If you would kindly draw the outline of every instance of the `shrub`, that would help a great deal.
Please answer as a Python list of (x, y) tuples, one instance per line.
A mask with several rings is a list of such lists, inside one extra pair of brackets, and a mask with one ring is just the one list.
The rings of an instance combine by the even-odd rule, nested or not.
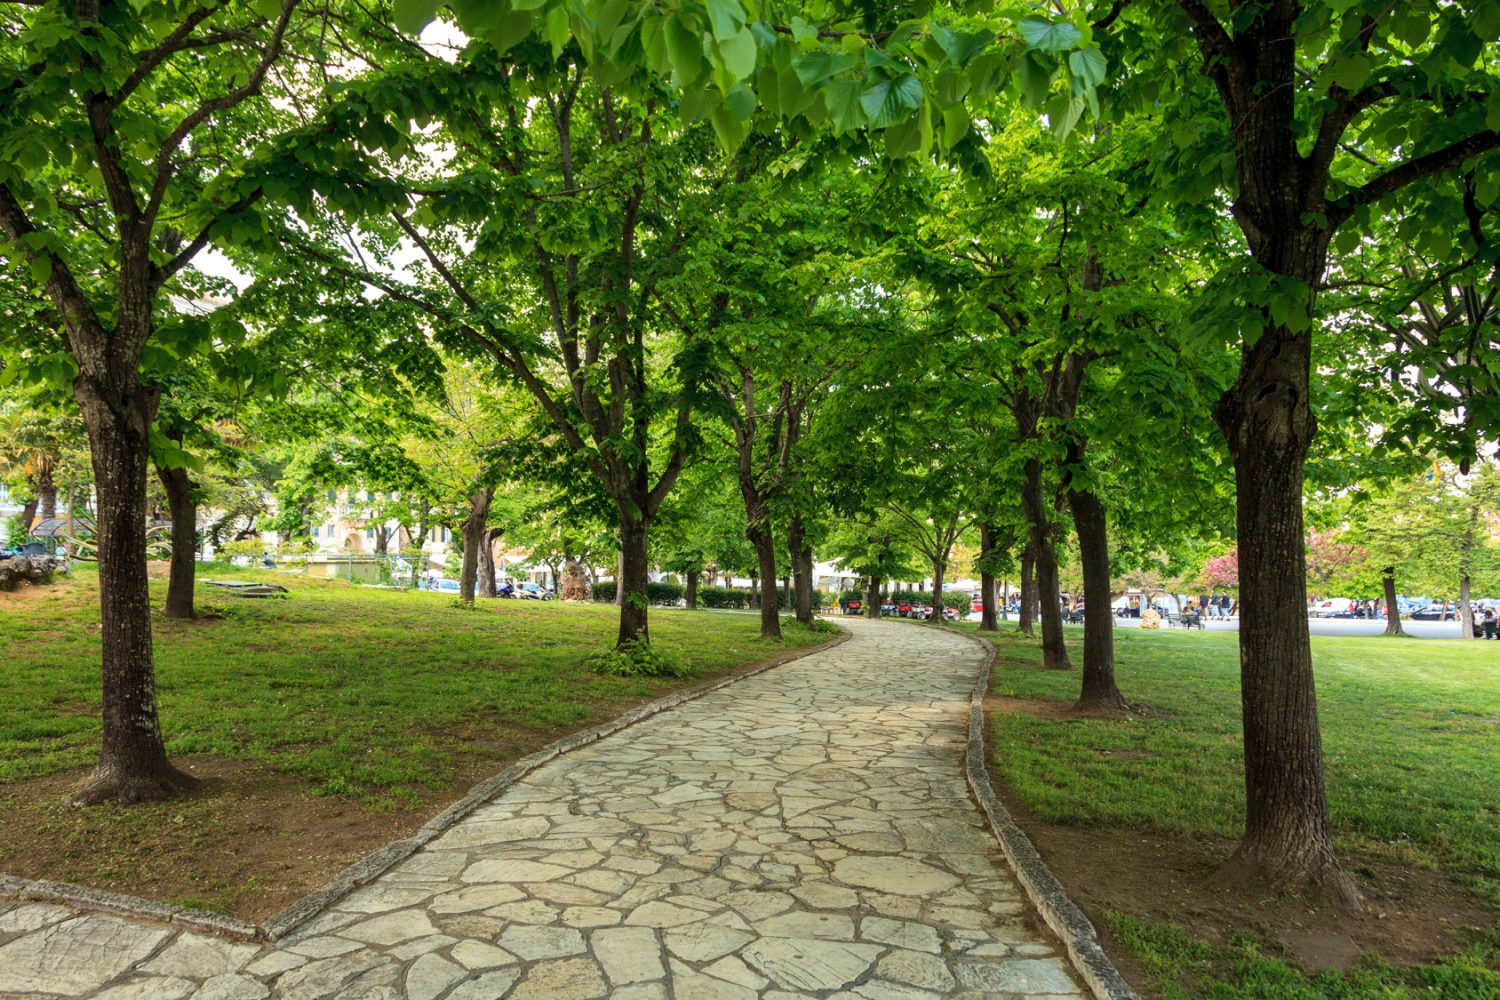
[[(684, 599), (685, 589), (681, 584), (661, 582), (647, 584), (647, 600), (650, 605), (663, 606), (676, 606)], [(592, 586), (592, 595), (595, 602), (604, 603), (614, 603), (618, 587), (615, 581), (602, 581)]]
[(678, 678), (692, 676), (695, 672), (691, 665), (677, 655), (656, 650), (648, 643), (630, 643), (592, 655), (585, 661), (592, 671), (600, 674), (627, 677), (669, 677)]
[(659, 582), (647, 584), (647, 591), (648, 604), (660, 606), (675, 606), (684, 599), (685, 590), (684, 586), (678, 583)]

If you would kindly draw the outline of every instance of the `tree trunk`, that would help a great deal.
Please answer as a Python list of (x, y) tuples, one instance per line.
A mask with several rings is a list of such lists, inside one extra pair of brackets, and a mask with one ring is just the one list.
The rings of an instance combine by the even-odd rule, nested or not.
[(620, 516), (621, 545), (620, 574), (617, 584), (618, 599), (620, 603), (620, 620), (616, 648), (637, 645), (649, 645), (647, 585), (649, 581), (649, 565), (647, 543), (650, 523), (643, 518), (631, 516), (622, 512)]
[(137, 381), (133, 364), (117, 385), (107, 385), (81, 374), (73, 384), (88, 431), (97, 498), (97, 532), (102, 673), (103, 732), (100, 757), (85, 787), (74, 796), (75, 805), (114, 800), (125, 804), (166, 799), (197, 782), (171, 765), (166, 756), (156, 705), (145, 531), (145, 504), (150, 428), (154, 415), (154, 400)]
[(1246, 794), (1246, 833), (1221, 874), (1230, 883), (1259, 880), (1280, 891), (1307, 892), (1349, 908), (1359, 907), (1359, 893), (1334, 856), (1327, 805), (1306, 606), (1304, 525), (1302, 509), (1304, 463), (1316, 426), (1309, 404), (1311, 335), (1271, 326), (1253, 344), (1244, 346), (1238, 381), (1215, 406), (1215, 419), (1228, 441), (1235, 468), (1240, 566), (1240, 639)]
[(375, 532), (374, 545), (374, 554), (383, 556), (388, 554), (390, 535), (389, 528), (383, 523), (377, 523), (372, 526)]
[(807, 543), (804, 523), (801, 513), (793, 513), (788, 524), (788, 547), (793, 568), (794, 600), (793, 608), (797, 621), (809, 625), (812, 620), (813, 566), (811, 546)]
[(25, 504), (20, 514), (20, 522), (23, 536), (29, 536), (33, 524), (36, 519), (39, 505), (39, 500), (34, 498)]
[(1036, 595), (1040, 604), (1043, 663), (1044, 668), (1065, 670), (1073, 668), (1067, 653), (1062, 626), (1060, 591), (1054, 538), (1055, 528), (1050, 519), (1043, 493), (1041, 460), (1033, 458), (1026, 461), (1023, 500), (1031, 543), (1035, 555)]
[(53, 478), (52, 464), (50, 459), (42, 462), (36, 480), (38, 507), (38, 512), (43, 520), (51, 519), (56, 517), (57, 500), (57, 491)]
[(758, 578), (761, 582), (761, 591), (759, 603), (760, 617), (760, 639), (781, 639), (778, 598), (775, 590), (777, 577), (775, 545), (768, 519), (762, 514), (758, 519), (753, 519), (745, 532), (757, 552)]
[(1089, 490), (1070, 490), (1068, 495), (1079, 546), (1085, 606), (1084, 653), (1081, 694), (1076, 708), (1083, 710), (1127, 707), (1115, 681), (1113, 635), (1113, 616), (1109, 613), (1111, 596), (1107, 534), (1107, 514), (1096, 494)]
[(478, 596), (489, 598), (497, 598), (499, 586), (493, 550), (493, 541), (499, 535), (494, 529), (486, 528), (482, 536), (478, 554), (477, 589)]
[(933, 560), (934, 575), (932, 582), (932, 613), (929, 620), (936, 623), (941, 623), (945, 621), (944, 612), (945, 607), (943, 585), (946, 566), (946, 560)]
[(782, 592), (781, 597), (782, 609), (790, 614), (794, 609), (794, 597), (792, 587), (792, 578), (788, 576), (783, 576), (781, 582)]
[(690, 610), (696, 610), (698, 606), (698, 588), (700, 573), (697, 569), (686, 572), (685, 600), (686, 608)]
[(1029, 541), (1023, 551), (1021, 563), (1021, 577), (1019, 589), (1020, 610), (1018, 617), (1018, 632), (1029, 637), (1034, 634), (1034, 624), (1037, 601), (1035, 571), (1035, 550)]
[[(981, 621), (979, 627), (980, 632), (998, 632), (998, 620), (996, 610), (996, 583), (993, 571), (984, 567), (981, 571)], [(981, 523), (979, 527), (981, 547), (981, 566), (987, 567), (994, 548), (995, 540), (994, 528), (989, 523)]]
[(1387, 614), (1387, 622), (1384, 634), (1396, 636), (1406, 635), (1402, 627), (1394, 577), (1395, 567), (1387, 567), (1382, 570), (1382, 582)]
[(1471, 577), (1466, 573), (1460, 579), (1459, 617), (1461, 630), (1460, 638), (1468, 640), (1474, 638), (1473, 629), (1473, 612), (1471, 602)]
[(617, 557), (617, 566), (615, 575), (616, 583), (615, 604), (623, 609), (625, 605), (625, 589), (624, 585), (625, 575), (625, 554), (623, 546)]
[(488, 530), (487, 521), (494, 490), (490, 487), (484, 487), (471, 494), (469, 511), (462, 525), (463, 548), (460, 581), (460, 598), (464, 603), (473, 604), (475, 598), (477, 577)]
[[(171, 539), (170, 573), (164, 611), (169, 618), (190, 619), (194, 617), (194, 594), (197, 536), (196, 519), (197, 513), (196, 486), (185, 468), (166, 469), (159, 466), (155, 469), (167, 495), (172, 524)], [(180, 443), (182, 435), (169, 433), (168, 436)]]
[(865, 617), (872, 619), (877, 619), (881, 617), (881, 606), (880, 602), (881, 594), (881, 579), (873, 575), (869, 580), (865, 604)]

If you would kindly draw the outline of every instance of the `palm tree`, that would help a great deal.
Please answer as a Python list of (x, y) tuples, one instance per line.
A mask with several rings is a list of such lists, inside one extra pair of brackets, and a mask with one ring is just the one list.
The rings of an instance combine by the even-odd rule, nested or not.
[(23, 513), (24, 526), (29, 530), (38, 514), (42, 520), (56, 517), (57, 501), (56, 475), (65, 458), (67, 450), (81, 440), (82, 429), (77, 417), (30, 406), (19, 400), (12, 400), (0, 406), (0, 478), (25, 480), (33, 487), (35, 497)]

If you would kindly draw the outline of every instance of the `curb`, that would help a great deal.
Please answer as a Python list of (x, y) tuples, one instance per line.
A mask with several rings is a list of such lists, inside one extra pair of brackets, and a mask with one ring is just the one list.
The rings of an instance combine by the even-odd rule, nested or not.
[(1071, 899), (1037, 852), (1036, 848), (995, 795), (986, 766), (986, 730), (983, 702), (989, 688), (992, 665), (997, 654), (994, 646), (983, 637), (944, 627), (947, 631), (980, 644), (986, 653), (971, 693), (965, 771), (969, 787), (976, 798), (1028, 898), (1050, 928), (1062, 942), (1075, 970), (1099, 1000), (1141, 1000), (1098, 943), (1094, 926)]
[(828, 650), (850, 639), (851, 633), (839, 625), (840, 633), (824, 643), (782, 653), (712, 680), (675, 691), (596, 726), (569, 735), (521, 759), (499, 773), (475, 785), (469, 793), (424, 824), (413, 836), (389, 843), (348, 866), (320, 889), (314, 890), (257, 925), (228, 916), (70, 884), (20, 878), (0, 873), (0, 900), (55, 903), (80, 910), (129, 917), (233, 939), (275, 943), (354, 890), (368, 884), (413, 854), (529, 773), (564, 753), (584, 747), (662, 712), (803, 657)]

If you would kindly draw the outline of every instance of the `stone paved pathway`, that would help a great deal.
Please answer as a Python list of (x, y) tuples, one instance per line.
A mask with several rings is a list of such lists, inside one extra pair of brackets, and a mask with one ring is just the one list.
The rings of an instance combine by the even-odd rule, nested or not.
[(1082, 997), (1055, 943), (1031, 928), (1022, 896), (965, 788), (961, 768), (969, 691), (980, 659), (977, 646), (957, 636), (903, 625), (854, 620), (852, 640), (678, 707), (538, 769), (423, 850), (274, 946), (246, 944), (38, 903), (0, 909), (0, 996), (80, 996), (106, 1000), (262, 1000), (386, 1000), (587, 1000), (768, 1000), (836, 996), (899, 1000), (945, 997)]

